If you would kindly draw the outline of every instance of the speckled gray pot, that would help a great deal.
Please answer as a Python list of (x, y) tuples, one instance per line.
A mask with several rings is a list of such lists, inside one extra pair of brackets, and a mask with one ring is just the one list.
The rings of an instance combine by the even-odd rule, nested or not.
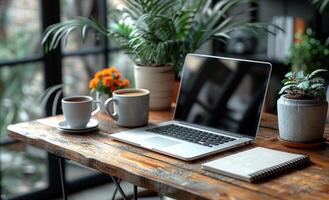
[(277, 102), (279, 129), (280, 138), (288, 141), (295, 142), (314, 142), (322, 140), (323, 136), (328, 105), (327, 101), (323, 102), (319, 102), (314, 100), (305, 100), (289, 99), (284, 96), (287, 96), (283, 94)]

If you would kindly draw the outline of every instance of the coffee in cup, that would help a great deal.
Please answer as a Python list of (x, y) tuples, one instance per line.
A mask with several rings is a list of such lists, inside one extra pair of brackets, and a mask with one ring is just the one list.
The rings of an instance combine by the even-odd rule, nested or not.
[[(101, 102), (93, 100), (93, 98), (89, 96), (69, 96), (71, 97), (66, 97), (62, 99), (62, 106), (64, 117), (64, 119), (67, 123), (70, 128), (85, 128), (90, 119), (92, 115), (96, 114), (100, 110), (102, 106)], [(93, 105), (95, 105), (95, 109), (93, 111)]]
[(137, 127), (146, 125), (148, 123), (149, 107), (149, 99), (150, 91), (143, 89), (120, 89), (122, 90), (117, 90), (112, 93), (112, 98), (107, 99), (105, 103), (105, 110), (119, 126), (128, 127)]

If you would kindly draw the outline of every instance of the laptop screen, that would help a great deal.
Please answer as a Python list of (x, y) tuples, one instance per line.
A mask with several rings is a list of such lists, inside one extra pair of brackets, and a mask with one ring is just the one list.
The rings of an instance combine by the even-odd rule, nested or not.
[(262, 108), (265, 97), (268, 82), (272, 66), (268, 63), (225, 58), (204, 56), (205, 55), (188, 54), (185, 61), (179, 94), (176, 107), (175, 115), (174, 119), (177, 120), (221, 130), (246, 136), (256, 137)]

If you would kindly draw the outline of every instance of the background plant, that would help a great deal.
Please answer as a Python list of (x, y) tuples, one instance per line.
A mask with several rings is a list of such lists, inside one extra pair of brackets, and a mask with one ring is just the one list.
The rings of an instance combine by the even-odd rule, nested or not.
[(290, 49), (290, 57), (288, 61), (291, 65), (293, 71), (298, 71), (303, 70), (305, 73), (309, 73), (317, 69), (319, 69), (323, 66), (328, 66), (329, 62), (328, 58), (329, 54), (328, 44), (324, 43), (324, 44), (319, 40), (315, 38), (313, 31), (309, 27), (304, 34), (299, 34), (295, 37), (297, 37), (297, 41), (293, 43)]
[(325, 101), (326, 99), (325, 86), (325, 82), (324, 78), (320, 77), (319, 74), (323, 72), (327, 72), (327, 70), (323, 69), (319, 69), (307, 74), (306, 74), (302, 71), (294, 72), (290, 72), (285, 75), (285, 79), (281, 80), (284, 85), (280, 91), (279, 94), (287, 94), (288, 99), (289, 98), (298, 99), (313, 99), (321, 101)]
[[(87, 29), (91, 28), (102, 34), (106, 35), (115, 42), (117, 46), (123, 49), (134, 61), (137, 65), (148, 65), (161, 66), (170, 63), (179, 69), (182, 65), (184, 57), (187, 53), (196, 51), (200, 46), (213, 37), (223, 41), (230, 39), (229, 33), (234, 30), (239, 29), (246, 31), (250, 31), (258, 35), (267, 35), (267, 30), (265, 24), (257, 23), (249, 23), (249, 14), (253, 9), (248, 7), (253, 0), (223, 0), (219, 1), (213, 5), (211, 0), (197, 0), (193, 1), (183, 0), (171, 1), (173, 0), (124, 0), (125, 7), (112, 11), (110, 27), (104, 27), (95, 20), (87, 18), (80, 17), (50, 26), (45, 33), (43, 40), (46, 50), (50, 50), (56, 48), (60, 43), (61, 38), (66, 43), (71, 31), (81, 27), (82, 37), (86, 38)], [(247, 6), (244, 10), (230, 15), (234, 10), (240, 6)]]

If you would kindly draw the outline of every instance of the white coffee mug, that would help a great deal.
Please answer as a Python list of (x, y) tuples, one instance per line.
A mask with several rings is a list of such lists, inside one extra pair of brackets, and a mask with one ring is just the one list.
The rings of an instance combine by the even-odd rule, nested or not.
[[(93, 98), (89, 96), (69, 96), (71, 97), (66, 97), (62, 99), (62, 107), (64, 116), (64, 120), (66, 121), (70, 128), (85, 128), (90, 119), (92, 115), (96, 114), (100, 110), (102, 106), (101, 102), (93, 100)], [(93, 104), (95, 104), (95, 108), (93, 111)]]
[(105, 110), (119, 126), (128, 127), (137, 127), (146, 125), (148, 123), (149, 109), (149, 100), (150, 92), (145, 89), (120, 89), (122, 90), (117, 90), (112, 93), (112, 98), (107, 99), (105, 103)]

